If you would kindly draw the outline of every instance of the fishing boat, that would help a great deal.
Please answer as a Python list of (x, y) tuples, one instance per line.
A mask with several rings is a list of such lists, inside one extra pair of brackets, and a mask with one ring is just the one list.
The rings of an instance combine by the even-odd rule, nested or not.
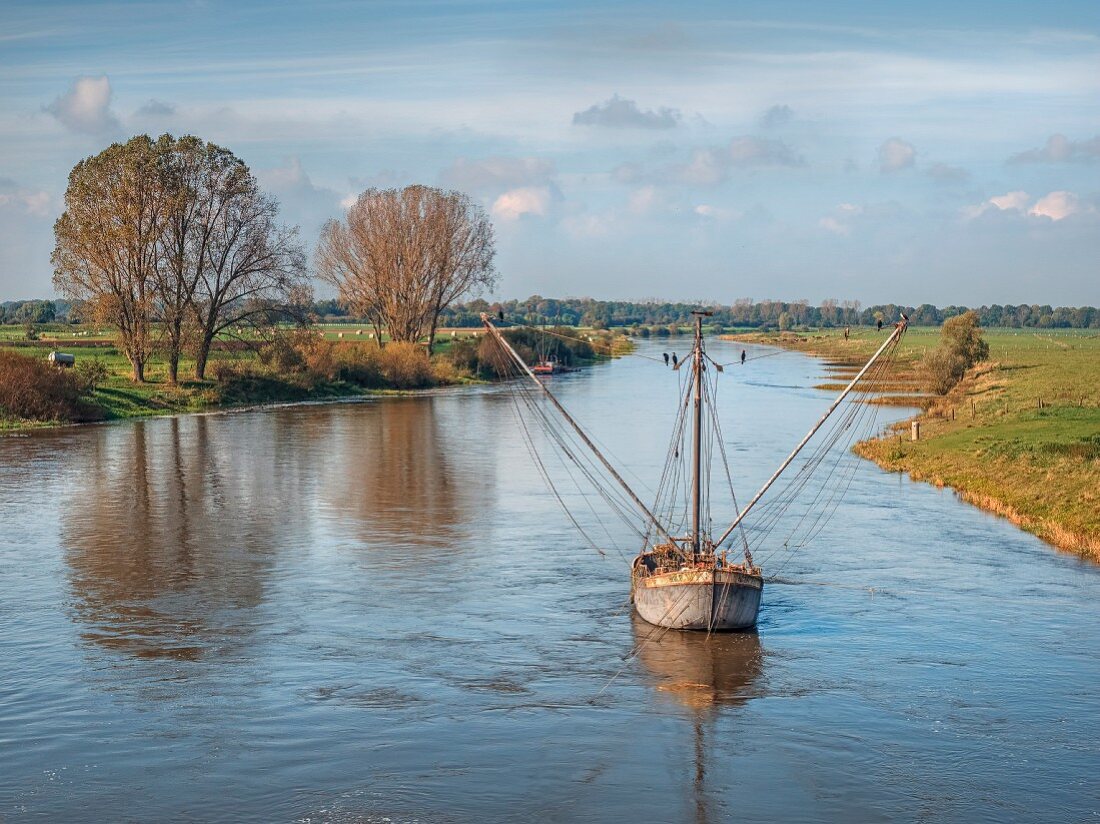
[[(638, 616), (651, 625), (672, 629), (712, 632), (752, 629), (757, 623), (764, 586), (763, 570), (754, 562), (743, 522), (845, 399), (887, 352), (894, 353), (908, 322), (904, 316), (885, 341), (744, 508), (738, 509), (720, 426), (713, 402), (717, 392), (714, 377), (725, 369), (707, 354), (702, 323), (712, 312), (694, 311), (694, 343), (690, 357), (677, 361), (674, 372), (690, 364), (690, 379), (685, 382), (666, 464), (658, 486), (657, 500), (650, 506), (643, 501), (553, 393), (538, 378), (537, 367), (528, 366), (486, 314), (481, 316), (485, 326), (520, 377), (529, 378), (623, 494), (621, 501), (634, 507), (643, 517), (645, 527), (643, 547), (631, 564), (631, 599)], [(715, 539), (711, 514), (710, 463), (717, 452), (726, 470), (734, 516), (731, 524)], [(805, 475), (822, 465), (822, 457), (859, 418), (859, 407), (855, 408), (799, 472), (795, 492), (806, 486)], [(596, 473), (581, 464), (577, 452), (558, 432), (556, 436), (571, 459), (595, 485), (599, 483)], [(737, 533), (742, 540), (739, 554), (725, 543)], [(822, 505), (820, 492), (813, 503), (825, 507), (833, 505), (835, 495)], [(533, 453), (547, 482), (551, 481), (539, 457)], [(604, 489), (605, 500), (615, 506), (615, 499)], [(543, 415), (540, 420), (549, 425), (551, 420)]]

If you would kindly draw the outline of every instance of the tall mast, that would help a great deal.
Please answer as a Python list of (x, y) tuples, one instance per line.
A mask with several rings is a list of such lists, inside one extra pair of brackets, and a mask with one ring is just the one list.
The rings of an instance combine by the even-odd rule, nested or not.
[(692, 311), (695, 321), (695, 340), (693, 358), (694, 398), (693, 446), (692, 459), (693, 463), (692, 488), (692, 557), (697, 558), (702, 550), (702, 504), (701, 481), (702, 457), (702, 401), (703, 383), (702, 318), (714, 314), (709, 311)]

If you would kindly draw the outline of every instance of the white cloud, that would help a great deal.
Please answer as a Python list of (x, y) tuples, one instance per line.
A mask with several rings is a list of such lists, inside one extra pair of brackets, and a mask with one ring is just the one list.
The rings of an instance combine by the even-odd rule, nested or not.
[(301, 188), (312, 189), (313, 185), (309, 177), (303, 168), (300, 158), (295, 155), (286, 159), (284, 166), (263, 170), (260, 174), (268, 185), (274, 187), (285, 190)]
[(1036, 202), (1028, 211), (1029, 216), (1046, 217), (1053, 221), (1059, 221), (1082, 210), (1080, 200), (1076, 194), (1068, 191), (1054, 191), (1040, 198)]
[(628, 184), (638, 182), (643, 178), (644, 170), (640, 164), (632, 162), (627, 162), (617, 165), (611, 172), (612, 179), (619, 183)]
[(847, 224), (832, 216), (826, 216), (819, 220), (818, 225), (822, 228), (830, 232), (841, 236), (845, 236), (849, 235), (851, 231), (851, 227)]
[(987, 202), (992, 206), (1002, 211), (1011, 210), (1022, 211), (1025, 209), (1030, 198), (1026, 192), (1022, 191), (1013, 191), (1003, 195), (991, 197)]
[(523, 187), (510, 190), (497, 197), (491, 208), (492, 213), (496, 218), (506, 221), (514, 221), (525, 215), (545, 216), (548, 212), (552, 196), (549, 187)]
[(914, 166), (917, 153), (913, 145), (899, 138), (895, 137), (887, 140), (879, 147), (878, 152), (879, 166), (882, 173), (894, 172)]
[(964, 216), (969, 219), (975, 219), (988, 212), (999, 213), (1013, 213), (1017, 215), (1046, 219), (1056, 222), (1076, 214), (1095, 213), (1095, 207), (1087, 203), (1083, 203), (1077, 194), (1069, 191), (1060, 190), (1050, 192), (1032, 202), (1031, 196), (1022, 191), (1014, 191), (1001, 195), (992, 197), (982, 203), (964, 210)]
[(48, 192), (40, 190), (30, 190), (18, 187), (15, 181), (5, 178), (0, 178), (0, 207), (11, 208), (33, 217), (50, 217), (53, 200)]
[(677, 126), (682, 116), (678, 110), (666, 107), (662, 107), (657, 110), (641, 110), (635, 101), (623, 98), (616, 94), (605, 102), (594, 105), (585, 110), (574, 114), (572, 120), (573, 125), (593, 126), (611, 128), (670, 129)]
[(685, 182), (690, 184), (711, 185), (721, 182), (726, 178), (729, 164), (727, 159), (720, 150), (712, 149), (696, 149), (692, 154), (690, 162), (679, 169), (679, 177)]
[(1016, 154), (1009, 158), (1008, 163), (1015, 164), (1051, 162), (1084, 162), (1100, 160), (1100, 134), (1088, 140), (1074, 141), (1061, 134), (1054, 134), (1048, 138), (1044, 147), (1040, 149), (1032, 149)]
[(98, 77), (78, 77), (66, 92), (55, 99), (45, 110), (51, 114), (66, 127), (77, 132), (96, 134), (117, 130), (119, 126), (118, 120), (109, 108), (112, 95), (112, 87), (106, 75)]
[(537, 157), (490, 157), (476, 160), (459, 158), (441, 174), (445, 184), (458, 189), (480, 191), (488, 189), (505, 189), (543, 185), (549, 182), (556, 170), (553, 161)]
[(688, 163), (674, 168), (671, 173), (673, 177), (689, 184), (712, 185), (725, 181), (731, 168), (767, 167), (796, 167), (805, 165), (805, 160), (783, 141), (747, 136), (733, 137), (728, 146), (701, 148), (694, 150)]
[(645, 214), (653, 210), (659, 204), (659, 197), (657, 189), (651, 185), (646, 185), (634, 191), (629, 198), (628, 207), (629, 211), (635, 214)]
[(841, 236), (847, 236), (851, 234), (853, 221), (865, 212), (864, 207), (850, 203), (841, 203), (834, 209), (833, 214), (822, 217), (818, 222), (819, 227), (831, 233)]
[(963, 216), (968, 219), (974, 219), (989, 211), (1014, 211), (1022, 213), (1026, 210), (1031, 197), (1024, 191), (1013, 191), (1000, 195), (991, 197), (980, 204), (963, 209)]
[(22, 196), (23, 203), (26, 210), (30, 215), (41, 217), (45, 217), (49, 216), (52, 199), (48, 193), (44, 191), (25, 192)]
[(316, 185), (304, 169), (299, 156), (288, 157), (283, 166), (258, 170), (256, 174), (265, 189), (277, 196), (280, 204), (281, 219), (289, 224), (301, 226), (303, 238), (310, 242), (314, 239), (325, 221), (339, 215), (344, 199), (338, 191), (322, 186)]
[(740, 217), (741, 213), (721, 207), (708, 204), (699, 204), (694, 207), (693, 212), (697, 215), (704, 218), (715, 220), (730, 220)]

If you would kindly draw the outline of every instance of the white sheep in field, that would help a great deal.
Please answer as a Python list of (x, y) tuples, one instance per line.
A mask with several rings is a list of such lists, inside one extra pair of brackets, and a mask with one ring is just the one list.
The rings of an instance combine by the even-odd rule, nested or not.
[(357, 329), (355, 333), (357, 336), (361, 336), (363, 334), (363, 330), (361, 329)]
[(344, 333), (343, 332), (339, 332), (338, 335), (338, 339), (343, 339), (344, 335)]

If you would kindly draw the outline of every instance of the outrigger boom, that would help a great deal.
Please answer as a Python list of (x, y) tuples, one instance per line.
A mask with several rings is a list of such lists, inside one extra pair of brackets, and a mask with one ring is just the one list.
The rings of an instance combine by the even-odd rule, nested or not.
[(709, 430), (704, 426), (703, 405), (711, 391), (703, 376), (707, 357), (703, 346), (702, 321), (710, 311), (694, 311), (695, 340), (692, 355), (693, 374), (690, 383), (681, 389), (682, 397), (673, 445), (683, 440), (689, 396), (693, 396), (690, 466), (691, 497), (687, 514), (691, 529), (687, 536), (675, 539), (655, 515), (666, 501), (679, 506), (679, 498), (665, 486), (670, 473), (671, 457), (667, 461), (654, 508), (646, 505), (547, 387), (501, 333), (487, 314), (480, 315), (484, 326), (504, 354), (539, 389), (652, 527), (662, 539), (649, 544), (649, 535), (631, 566), (631, 600), (640, 618), (657, 626), (686, 630), (746, 630), (756, 625), (764, 584), (763, 572), (753, 561), (746, 541), (743, 564), (731, 562), (720, 548), (878, 360), (897, 343), (909, 323), (904, 314), (887, 339), (848, 384), (717, 541), (711, 541), (704, 523), (704, 439), (717, 440), (723, 463), (726, 459), (716, 414)]
[(481, 313), (481, 319), (487, 330), (525, 373), (549, 399), (591, 451), (664, 539), (674, 541), (668, 532), (622, 477), (614, 467), (603, 455), (580, 426), (513, 348), (491, 321), (487, 313)]
[(894, 331), (852, 380), (841, 392), (821, 417), (737, 516), (714, 545), (719, 546), (728, 538), (767, 491), (780, 476), (856, 385), (887, 348), (905, 332), (909, 320), (903, 315), (901, 321), (897, 323)]

